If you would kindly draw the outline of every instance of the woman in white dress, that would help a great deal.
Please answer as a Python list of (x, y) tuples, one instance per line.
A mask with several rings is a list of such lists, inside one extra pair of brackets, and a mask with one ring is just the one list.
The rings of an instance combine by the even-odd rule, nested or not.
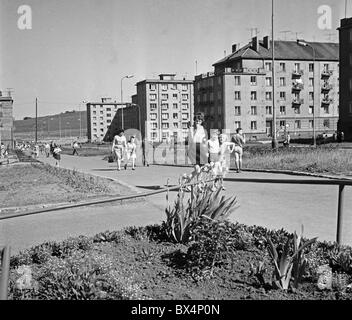
[(188, 141), (188, 156), (194, 165), (202, 166), (208, 162), (207, 155), (208, 151), (207, 150), (207, 133), (203, 126), (204, 117), (202, 113), (198, 113), (194, 118), (195, 122), (195, 126), (191, 126), (189, 130)]
[(131, 137), (128, 143), (127, 142), (126, 153), (126, 159), (127, 159), (124, 167), (126, 171), (127, 169), (128, 164), (131, 158), (132, 161), (132, 170), (135, 170), (136, 155), (136, 151), (137, 147), (135, 142), (135, 138), (136, 137), (132, 136)]

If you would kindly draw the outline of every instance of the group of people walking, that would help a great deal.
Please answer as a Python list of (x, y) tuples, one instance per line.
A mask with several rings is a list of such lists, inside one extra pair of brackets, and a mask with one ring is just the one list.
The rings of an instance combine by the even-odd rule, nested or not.
[(117, 162), (117, 170), (120, 171), (121, 169), (121, 162), (125, 160), (124, 168), (126, 171), (130, 160), (132, 163), (132, 170), (135, 170), (136, 164), (137, 153), (136, 152), (137, 148), (135, 140), (135, 136), (131, 136), (128, 142), (124, 133), (124, 130), (120, 129), (113, 139), (112, 149), (111, 151)]

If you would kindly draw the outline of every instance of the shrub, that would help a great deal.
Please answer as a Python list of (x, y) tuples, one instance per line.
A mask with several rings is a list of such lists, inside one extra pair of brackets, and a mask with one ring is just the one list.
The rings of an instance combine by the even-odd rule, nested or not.
[(139, 227), (133, 226), (125, 228), (124, 232), (136, 240), (158, 241), (168, 241), (169, 239), (168, 235), (166, 233), (165, 221), (164, 223), (163, 221), (162, 225), (156, 225), (158, 224)]

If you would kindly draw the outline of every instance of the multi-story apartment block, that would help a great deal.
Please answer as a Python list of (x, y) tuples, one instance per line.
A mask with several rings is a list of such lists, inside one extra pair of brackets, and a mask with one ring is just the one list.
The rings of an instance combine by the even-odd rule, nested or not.
[(3, 94), (0, 90), (0, 143), (4, 143), (5, 146), (9, 146), (11, 149), (13, 146), (13, 100), (11, 96), (10, 92), (8, 92), (7, 96), (3, 96)]
[(137, 88), (137, 96), (132, 97), (132, 101), (138, 105), (141, 113), (141, 125), (142, 135), (151, 141), (157, 141), (159, 142), (167, 140), (173, 136), (180, 142), (187, 136), (188, 130), (188, 124), (193, 118), (193, 110), (194, 106), (193, 99), (194, 94), (193, 81), (184, 79), (181, 80), (175, 79), (175, 74), (160, 74), (158, 79), (148, 79), (141, 81), (136, 84)]
[(340, 87), (339, 122), (339, 131), (344, 132), (346, 140), (352, 140), (352, 17), (347, 19), (341, 19), (341, 25), (339, 29), (340, 57)]
[[(195, 76), (195, 112), (203, 112), (207, 120), (206, 129), (227, 129), (232, 133), (240, 126), (249, 139), (264, 139), (271, 136), (273, 123), (272, 60), (272, 48), (268, 36), (261, 41), (254, 37), (251, 43), (237, 50), (236, 45), (232, 46), (232, 54), (214, 64), (214, 72)], [(290, 132), (292, 138), (305, 137), (311, 137), (313, 126), (313, 110), (315, 110), (316, 132), (334, 132), (337, 126), (339, 98), (338, 93), (339, 74), (338, 69), (339, 56), (338, 43), (310, 43), (314, 50), (310, 46), (304, 47), (293, 41), (275, 41), (275, 109), (277, 117), (277, 128), (283, 132), (284, 128)]]
[(102, 102), (89, 102), (86, 104), (87, 108), (87, 123), (88, 141), (94, 141), (101, 142), (104, 138), (113, 119), (117, 111), (121, 106), (110, 98), (102, 98)]

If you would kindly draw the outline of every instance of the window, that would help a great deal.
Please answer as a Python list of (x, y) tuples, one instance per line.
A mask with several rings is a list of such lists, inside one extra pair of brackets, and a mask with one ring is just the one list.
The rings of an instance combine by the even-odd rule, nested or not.
[(187, 103), (183, 103), (182, 106), (182, 110), (188, 110), (189, 105)]
[(309, 120), (309, 128), (312, 129), (313, 127), (313, 120)]
[(294, 66), (294, 70), (297, 74), (300, 70), (300, 63), (295, 63)]
[(272, 93), (270, 92), (266, 92), (266, 99), (267, 101), (272, 100)]
[(281, 87), (286, 86), (286, 78), (284, 77), (280, 77), (280, 81), (279, 79), (280, 82), (279, 83)]
[(242, 85), (241, 84), (241, 77), (239, 76), (234, 76), (235, 85), (238, 86)]
[(251, 106), (251, 115), (257, 115), (257, 107), (255, 106)]
[(294, 108), (294, 113), (296, 114), (300, 114), (300, 106), (298, 106)]
[(314, 93), (313, 92), (309, 92), (309, 100), (312, 101), (314, 100)]
[(163, 129), (169, 129), (169, 123), (163, 123), (162, 126)]
[(182, 120), (187, 120), (188, 118), (188, 113), (182, 113)]
[(188, 129), (188, 124), (186, 123), (182, 123), (182, 129)]
[(235, 129), (241, 128), (241, 122), (239, 121), (235, 121)]
[(323, 107), (324, 112), (325, 114), (329, 114), (329, 106), (327, 105)]
[(299, 120), (295, 120), (295, 128), (297, 129), (301, 129), (301, 121)]
[[(94, 115), (93, 120), (97, 120), (97, 117), (95, 116)], [(0, 115), (1, 117), (1, 112)]]
[(104, 117), (100, 117), (100, 120), (104, 120)]
[(250, 85), (257, 85), (257, 81), (256, 76), (251, 76), (250, 79)]
[(173, 109), (178, 109), (178, 104), (177, 103), (173, 103)]
[(188, 94), (182, 94), (182, 100), (188, 100)]
[(153, 129), (157, 129), (157, 123), (152, 122), (151, 125), (152, 130)]
[(163, 103), (161, 104), (162, 110), (168, 110), (168, 104), (167, 103)]
[(162, 84), (162, 86), (161, 86), (163, 91), (168, 90), (168, 85), (166, 84)]
[(178, 119), (178, 113), (173, 113), (173, 119)]
[(179, 127), (178, 124), (179, 123), (173, 123), (173, 127), (177, 129)]
[(156, 100), (156, 94), (150, 94), (150, 100)]
[(329, 128), (330, 126), (329, 119), (325, 119), (323, 122), (323, 126), (326, 128)]
[(161, 97), (162, 100), (168, 100), (168, 94), (162, 94)]
[(314, 85), (314, 78), (309, 78), (309, 86), (313, 87)]
[(257, 130), (257, 122), (255, 121), (251, 121), (251, 130)]
[(153, 91), (156, 90), (156, 85), (154, 84), (149, 84), (149, 89)]
[(265, 65), (265, 70), (268, 71), (272, 71), (272, 66), (271, 62), (266, 62)]
[(96, 115), (96, 111), (93, 111), (93, 115)]
[(107, 117), (111, 117), (111, 113), (107, 113), (106, 115)]
[(103, 114), (105, 113), (102, 111), (100, 111), (101, 116)]
[(280, 106), (280, 115), (286, 115), (286, 107), (284, 106)]
[(272, 84), (272, 78), (270, 77), (266, 77), (266, 81), (264, 82), (266, 82), (266, 86), (271, 86)]
[(285, 127), (286, 125), (286, 121), (284, 120), (280, 120), (279, 125), (281, 127)]
[(155, 132), (151, 132), (151, 140), (155, 140), (157, 137), (157, 133)]
[(150, 116), (151, 121), (152, 120), (156, 120), (157, 118), (157, 114), (155, 113), (151, 113)]
[(235, 100), (241, 100), (241, 96), (240, 91), (235, 91)]
[(309, 72), (314, 72), (314, 64), (313, 63), (309, 63)]
[[(172, 88), (173, 90), (177, 90), (177, 84), (172, 84)], [(199, 82), (198, 85), (199, 87)]]
[(251, 100), (257, 100), (257, 92), (256, 91), (252, 91), (251, 94)]
[(280, 92), (280, 100), (285, 101), (286, 99), (286, 92)]
[(309, 106), (309, 111), (308, 109), (309, 114), (313, 114), (314, 108), (313, 106)]
[(100, 125), (103, 126), (105, 124), (102, 122), (100, 122)]
[(188, 85), (186, 84), (182, 84), (182, 89), (183, 91), (187, 91), (188, 89)]
[(178, 94), (173, 94), (173, 98), (176, 99), (178, 98)]
[(151, 103), (150, 106), (150, 111), (155, 111), (157, 108), (157, 104), (153, 103)]
[(271, 115), (272, 113), (272, 106), (266, 106), (266, 113), (267, 115)]
[(241, 107), (239, 106), (235, 106), (235, 114), (234, 112), (235, 116), (240, 116), (241, 114)]
[(167, 113), (162, 113), (162, 119), (164, 120), (168, 120), (169, 118), (169, 114)]
[(324, 64), (323, 69), (325, 71), (329, 71), (329, 64)]
[(286, 70), (286, 68), (285, 63), (280, 63), (279, 66), (280, 66), (280, 70), (281, 72), (285, 72)]
[(98, 124), (95, 122), (93, 122), (93, 126), (96, 126)]
[(111, 110), (111, 108), (106, 108), (106, 111), (110, 112)]

